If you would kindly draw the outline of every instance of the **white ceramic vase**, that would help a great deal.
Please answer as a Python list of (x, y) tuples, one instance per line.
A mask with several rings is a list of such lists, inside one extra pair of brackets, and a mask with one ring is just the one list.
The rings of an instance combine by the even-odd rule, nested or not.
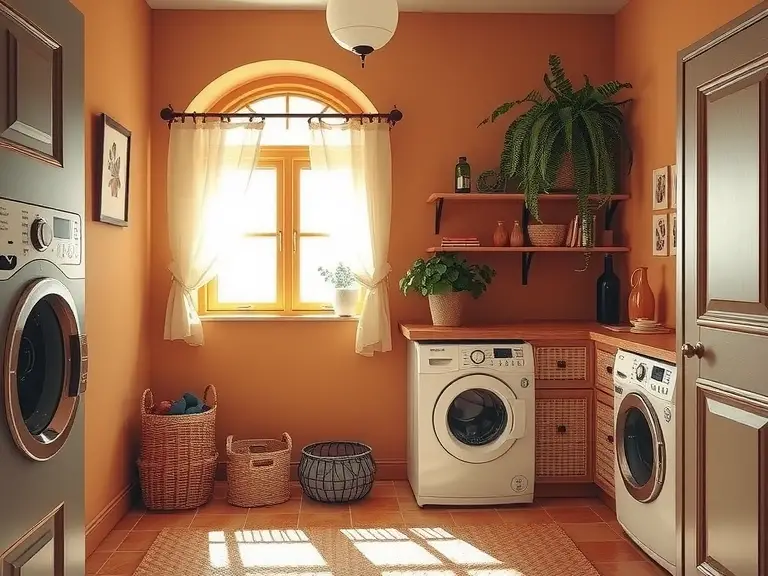
[(356, 312), (356, 308), (359, 294), (359, 289), (355, 287), (336, 289), (335, 293), (334, 308), (335, 314), (340, 317), (347, 317), (354, 316)]

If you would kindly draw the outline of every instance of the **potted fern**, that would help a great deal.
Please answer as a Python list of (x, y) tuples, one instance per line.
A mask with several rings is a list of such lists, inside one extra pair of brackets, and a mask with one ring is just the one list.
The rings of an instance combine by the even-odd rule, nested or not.
[[(585, 74), (583, 87), (576, 89), (565, 74), (559, 56), (549, 55), (549, 73), (544, 75), (544, 83), (549, 93), (545, 97), (537, 90), (530, 91), (523, 99), (504, 103), (479, 125), (493, 122), (520, 105), (530, 105), (529, 109), (513, 120), (506, 131), (498, 175), (500, 182), (517, 181), (525, 198), (526, 206), (533, 218), (540, 222), (538, 200), (539, 195), (561, 188), (573, 188), (577, 197), (577, 211), (582, 222), (591, 222), (593, 210), (603, 205), (616, 190), (619, 165), (623, 153), (627, 158), (627, 168), (631, 168), (632, 152), (626, 133), (623, 106), (629, 100), (613, 101), (613, 97), (631, 84), (612, 81), (594, 87)], [(585, 229), (584, 239), (588, 247), (594, 245), (593, 231), (588, 225)], [(597, 206), (590, 205), (589, 195), (599, 195)], [(572, 171), (572, 182), (568, 182), (567, 173)]]
[(497, 272), (486, 265), (471, 264), (453, 253), (436, 254), (426, 261), (420, 258), (415, 261), (398, 284), (404, 295), (415, 292), (428, 298), (432, 318), (434, 326), (460, 326), (463, 308), (464, 295), (468, 293), (477, 298), (485, 292)]
[(319, 266), (318, 271), (323, 278), (335, 287), (334, 311), (337, 316), (344, 317), (352, 317), (355, 313), (359, 295), (359, 288), (354, 275), (350, 268), (342, 263), (339, 263), (334, 271)]

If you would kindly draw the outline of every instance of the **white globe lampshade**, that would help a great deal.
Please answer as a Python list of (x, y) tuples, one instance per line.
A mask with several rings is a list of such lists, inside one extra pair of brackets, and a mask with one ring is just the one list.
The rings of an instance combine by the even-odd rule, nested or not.
[(387, 44), (394, 34), (398, 23), (398, 7), (397, 0), (327, 0), (326, 19), (329, 30), (335, 41), (344, 48), (353, 52), (361, 57), (364, 66), (366, 56)]

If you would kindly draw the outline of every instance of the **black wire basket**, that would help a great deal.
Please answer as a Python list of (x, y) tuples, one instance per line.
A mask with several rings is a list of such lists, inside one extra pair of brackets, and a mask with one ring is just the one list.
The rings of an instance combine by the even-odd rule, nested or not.
[(364, 444), (356, 442), (323, 442), (307, 445), (302, 451), (298, 475), (304, 493), (314, 500), (329, 503), (347, 502), (361, 499), (368, 495), (373, 485), (376, 467), (371, 448)]

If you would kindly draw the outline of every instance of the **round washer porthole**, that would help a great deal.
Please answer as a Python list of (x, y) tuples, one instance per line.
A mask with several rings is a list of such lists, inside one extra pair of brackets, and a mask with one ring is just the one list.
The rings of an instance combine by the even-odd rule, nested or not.
[(520, 436), (514, 436), (513, 431), (522, 433), (525, 421), (525, 403), (518, 400), (514, 392), (502, 381), (492, 376), (481, 374), (469, 374), (455, 380), (445, 387), (436, 399), (433, 410), (433, 428), (438, 441), (444, 450), (455, 458), (464, 462), (477, 464), (493, 461), (506, 453)]
[(662, 433), (655, 413), (646, 399), (638, 393), (630, 393), (625, 396), (620, 405), (616, 425), (616, 455), (624, 485), (632, 497), (639, 502), (648, 503), (657, 498), (663, 486), (665, 470), (665, 450)]
[(6, 414), (13, 440), (25, 455), (34, 460), (43, 461), (52, 458), (63, 446), (73, 426), (79, 401), (79, 384), (81, 376), (80, 330), (73, 298), (65, 286), (56, 279), (46, 278), (31, 282), (22, 294), (12, 316), (6, 344), (4, 367), (4, 391)]

